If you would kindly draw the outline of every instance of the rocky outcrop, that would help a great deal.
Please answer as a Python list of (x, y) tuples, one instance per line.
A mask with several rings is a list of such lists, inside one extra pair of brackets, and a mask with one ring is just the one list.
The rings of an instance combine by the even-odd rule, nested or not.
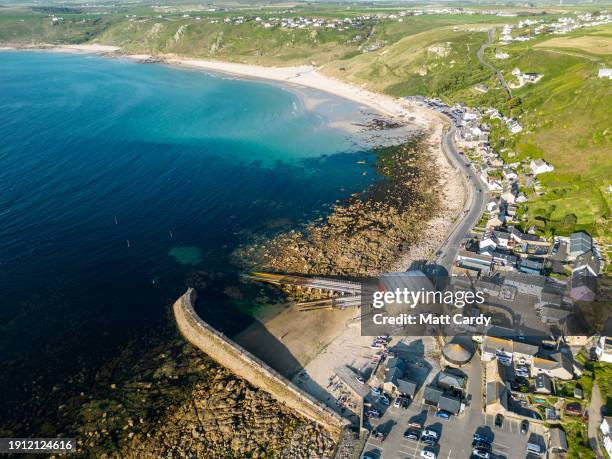
[(394, 267), (399, 257), (417, 241), (426, 236), (421, 233), (425, 223), (439, 210), (439, 182), (436, 178), (435, 165), (426, 155), (426, 146), (422, 137), (402, 145), (382, 148), (377, 151), (377, 170), (384, 178), (375, 184), (363, 195), (354, 195), (345, 203), (336, 205), (324, 223), (308, 225), (304, 231), (293, 230), (266, 241), (243, 248), (237, 252), (237, 260), (246, 261), (248, 266), (273, 271), (308, 274), (361, 276), (374, 275)]
[(295, 411), (319, 424), (339, 438), (341, 432), (350, 422), (343, 418), (300, 388), (249, 352), (206, 323), (195, 313), (194, 306), (196, 295), (195, 289), (190, 289), (176, 301), (173, 307), (175, 319), (179, 330), (186, 339), (219, 363), (241, 377), (245, 378), (253, 385), (266, 391)]
[(182, 340), (178, 339), (158, 345), (134, 364), (127, 379), (118, 378), (116, 383), (111, 384), (104, 398), (86, 398), (80, 408), (77, 422), (66, 431), (78, 439), (78, 452), (74, 457), (121, 458), (170, 458), (187, 457), (210, 458), (315, 458), (331, 457), (337, 444), (326, 430), (278, 402), (267, 392), (257, 389)]

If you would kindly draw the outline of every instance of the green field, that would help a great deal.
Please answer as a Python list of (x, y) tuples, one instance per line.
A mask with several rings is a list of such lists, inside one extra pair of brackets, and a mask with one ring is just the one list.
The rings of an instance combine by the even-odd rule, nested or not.
[[(530, 42), (502, 47), (511, 57), (502, 61), (493, 59), (496, 48), (489, 49), (488, 56), (503, 72), (508, 81), (512, 80), (511, 70), (516, 67), (525, 72), (534, 72), (544, 75), (538, 83), (513, 90), (513, 95), (519, 102), (512, 113), (519, 116), (525, 131), (515, 136), (503, 135), (504, 146), (517, 154), (517, 158), (543, 158), (555, 166), (555, 171), (539, 176), (544, 192), (543, 196), (532, 195), (528, 207), (531, 222), (550, 233), (567, 234), (575, 229), (585, 229), (601, 236), (610, 237), (610, 194), (607, 187), (612, 183), (612, 125), (609, 108), (612, 104), (612, 87), (609, 81), (597, 77), (598, 68), (612, 65), (612, 55), (595, 55), (577, 48), (570, 50), (547, 46), (550, 36)], [(608, 26), (577, 32), (564, 36), (564, 40), (585, 36), (609, 39), (612, 28)]]

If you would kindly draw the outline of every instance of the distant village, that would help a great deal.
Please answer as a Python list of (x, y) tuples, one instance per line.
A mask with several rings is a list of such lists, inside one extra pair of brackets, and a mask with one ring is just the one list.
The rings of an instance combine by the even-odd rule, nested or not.
[(527, 41), (539, 35), (548, 34), (562, 35), (582, 28), (593, 27), (608, 24), (612, 22), (612, 13), (604, 11), (596, 15), (589, 13), (578, 14), (574, 17), (562, 17), (553, 22), (549, 22), (544, 20), (535, 20), (529, 19), (523, 20), (516, 24), (505, 24), (500, 35), (499, 43), (503, 45), (515, 42)]
[[(237, 25), (252, 23), (265, 28), (303, 29), (310, 28), (314, 29), (321, 28), (340, 30), (360, 29), (369, 24), (384, 20), (403, 22), (405, 17), (429, 15), (492, 15), (500, 17), (517, 17), (515, 12), (500, 10), (475, 10), (448, 7), (442, 8), (414, 8), (392, 13), (376, 13), (340, 18), (294, 16), (295, 12), (290, 9), (277, 11), (274, 16), (251, 14), (236, 14), (241, 10), (233, 10), (228, 8), (208, 7), (198, 8), (187, 10), (174, 6), (155, 6), (154, 9), (160, 13), (173, 15), (183, 10), (182, 19), (190, 18), (212, 24), (221, 23)], [(612, 22), (612, 13), (604, 11), (596, 15), (589, 13), (578, 14), (574, 17), (562, 17), (555, 21), (535, 20), (526, 19), (516, 24), (505, 24), (500, 39), (500, 44), (506, 44), (515, 41), (525, 41), (543, 33), (563, 34), (581, 28), (597, 26)], [(125, 16), (131, 21), (140, 22), (148, 18), (130, 14)], [(177, 20), (178, 18), (159, 14), (156, 19)], [(226, 13), (228, 16), (211, 16), (210, 13)], [(54, 16), (54, 21), (63, 19)]]

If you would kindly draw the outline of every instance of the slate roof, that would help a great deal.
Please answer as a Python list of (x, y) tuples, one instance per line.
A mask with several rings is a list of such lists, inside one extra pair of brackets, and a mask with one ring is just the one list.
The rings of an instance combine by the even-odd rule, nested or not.
[(417, 385), (415, 382), (408, 380), (402, 379), (398, 379), (396, 385), (399, 392), (412, 396), (416, 393)]
[(562, 452), (567, 451), (568, 447), (567, 439), (565, 432), (561, 428), (555, 427), (551, 427), (549, 431), (550, 443), (550, 448), (557, 451)]
[(438, 383), (440, 386), (444, 386), (453, 388), (458, 389), (462, 389), (465, 385), (465, 378), (459, 375), (457, 375), (447, 372), (441, 372), (438, 378)]
[(574, 264), (574, 269), (586, 268), (590, 268), (593, 274), (598, 276), (601, 271), (601, 262), (598, 257), (595, 256), (592, 250), (579, 256), (578, 256)]
[(447, 394), (444, 394), (440, 396), (438, 404), (438, 408), (449, 412), (455, 415), (459, 413), (461, 405), (461, 401), (459, 398), (451, 396)]
[(538, 374), (535, 379), (536, 392), (541, 392), (550, 394), (551, 392), (552, 394), (552, 384), (550, 379), (547, 375), (543, 374)]
[(424, 390), (424, 400), (430, 403), (437, 404), (443, 391), (440, 389), (436, 387), (432, 386), (426, 386)]
[(570, 254), (580, 254), (585, 253), (591, 250), (592, 246), (592, 237), (587, 233), (583, 231), (578, 231), (580, 232), (575, 232), (570, 235), (570, 246), (569, 250)]

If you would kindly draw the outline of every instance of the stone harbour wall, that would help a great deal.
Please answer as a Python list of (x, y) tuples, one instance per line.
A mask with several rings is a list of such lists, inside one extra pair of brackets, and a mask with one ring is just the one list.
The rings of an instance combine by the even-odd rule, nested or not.
[(193, 345), (210, 356), (214, 360), (254, 386), (268, 392), (278, 400), (305, 417), (323, 426), (334, 436), (339, 437), (343, 429), (349, 425), (349, 421), (336, 413), (310, 395), (305, 392), (265, 363), (202, 320), (194, 310), (194, 304), (198, 294), (195, 289), (190, 288), (173, 304), (173, 311), (178, 328), (183, 337)]

